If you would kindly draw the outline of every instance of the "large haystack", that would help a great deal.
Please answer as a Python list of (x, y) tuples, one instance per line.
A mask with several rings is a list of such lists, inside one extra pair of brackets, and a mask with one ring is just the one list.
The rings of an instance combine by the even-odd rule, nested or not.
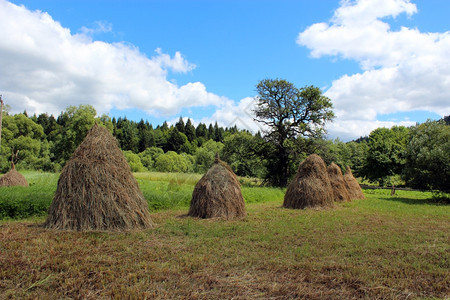
[(232, 219), (246, 216), (244, 199), (242, 195), (239, 181), (234, 173), (228, 165), (216, 156), (215, 162), (203, 177), (199, 180), (194, 189), (188, 215), (193, 217), (206, 218), (215, 218)]
[(333, 207), (333, 192), (326, 168), (326, 165), (320, 156), (312, 154), (303, 161), (299, 166), (297, 173), (292, 181), (289, 185), (286, 194), (285, 194), (283, 206), (287, 208), (301, 209), (309, 207)]
[(360, 186), (357, 181), (353, 175), (351, 170), (349, 166), (346, 166), (346, 171), (344, 176), (344, 180), (351, 200), (360, 199), (365, 199), (365, 197)]
[(338, 202), (342, 202), (351, 201), (349, 194), (347, 190), (342, 172), (340, 167), (334, 163), (332, 163), (328, 166), (327, 170), (332, 188), (333, 190), (334, 197), (334, 201)]
[(12, 166), (11, 170), (6, 173), (5, 175), (0, 178), (0, 187), (21, 186), (28, 187), (29, 185), (24, 176), (18, 172), (15, 168), (14, 164), (12, 164)]
[(118, 146), (117, 141), (108, 130), (95, 124), (64, 167), (61, 173), (54, 198), (49, 210), (49, 214), (45, 224), (47, 228), (78, 231), (97, 230), (117, 231), (152, 227), (147, 203), (143, 196), (126, 160)]

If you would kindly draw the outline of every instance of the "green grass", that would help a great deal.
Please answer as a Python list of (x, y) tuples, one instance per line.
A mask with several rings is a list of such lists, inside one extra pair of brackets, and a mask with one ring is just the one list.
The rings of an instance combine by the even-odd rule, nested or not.
[[(285, 190), (256, 187), (243, 187), (248, 217), (237, 221), (207, 220), (184, 217), (195, 180), (182, 174), (178, 179), (165, 174), (164, 180), (153, 174), (135, 174), (152, 209), (152, 218), (156, 226), (150, 230), (121, 233), (90, 232), (86, 233), (50, 231), (39, 226), (44, 220), (44, 216), (21, 220), (4, 220), (0, 222), (0, 298), (31, 299), (80, 298), (87, 299), (111, 298), (158, 299), (287, 299), (299, 298), (322, 299), (348, 299), (352, 298), (379, 299), (444, 299), (450, 297), (450, 206), (434, 202), (430, 193), (400, 191), (394, 196), (383, 190), (365, 190), (367, 199), (336, 205), (335, 209), (319, 210), (294, 210), (281, 208)], [(30, 189), (11, 189), (6, 193), (18, 201), (22, 197), (34, 197), (51, 200), (56, 185), (57, 175), (41, 173), (24, 173), (31, 184)], [(0, 199), (5, 199), (5, 189), (0, 189)]]
[[(22, 219), (35, 216), (45, 216), (53, 198), (57, 186), (58, 174), (49, 173), (27, 172), (22, 172), (29, 183), (31, 187), (8, 187), (0, 188), (0, 219)], [(134, 174), (138, 182), (151, 211), (156, 211), (164, 209), (184, 208), (185, 209), (189, 207), (193, 189), (197, 181), (201, 178), (201, 174), (168, 173), (150, 172)], [(242, 189), (243, 195), (247, 203), (264, 202), (283, 199), (285, 190), (273, 188), (265, 188), (253, 186), (251, 179), (242, 179), (245, 184)]]
[(48, 207), (50, 206), (56, 187), (58, 178), (58, 174), (21, 171), (27, 180), (30, 186), (28, 187), (0, 187), (0, 220), (8, 218), (20, 219), (35, 216), (43, 216), (47, 214)]

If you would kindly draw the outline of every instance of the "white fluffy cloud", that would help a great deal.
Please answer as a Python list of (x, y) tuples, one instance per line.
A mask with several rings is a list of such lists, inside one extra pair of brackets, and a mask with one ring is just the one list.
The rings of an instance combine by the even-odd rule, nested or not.
[(222, 104), (214, 113), (211, 117), (202, 119), (201, 122), (206, 123), (213, 123), (217, 121), (220, 126), (227, 127), (231, 127), (236, 126), (239, 128), (248, 130), (251, 132), (255, 133), (259, 131), (261, 132), (265, 129), (262, 124), (257, 122), (253, 119), (254, 116), (253, 111), (255, 108), (256, 102), (255, 98), (247, 97), (242, 99), (237, 103), (231, 100), (225, 101)]
[(3, 0), (0, 0), (0, 89), (15, 113), (25, 110), (38, 113), (45, 112), (57, 114), (68, 106), (84, 103), (92, 104), (100, 113), (107, 112), (115, 106), (119, 109), (138, 108), (149, 113), (176, 114), (184, 107), (218, 105), (226, 99), (208, 92), (202, 83), (196, 82), (180, 86), (167, 79), (168, 72), (187, 73), (196, 67), (188, 61), (177, 51), (173, 57), (156, 48), (154, 57), (149, 58), (135, 47), (124, 43), (108, 43), (92, 40), (91, 35), (96, 31), (111, 31), (111, 25), (106, 23), (98, 23), (96, 29), (83, 29), (80, 34), (73, 34), (45, 12), (29, 10), (23, 6), (18, 6)]
[[(373, 129), (380, 126), (391, 126), (395, 123), (377, 121), (377, 115), (416, 110), (423, 110), (433, 112), (442, 116), (450, 111), (450, 103), (448, 93), (450, 89), (450, 32), (436, 33), (425, 33), (416, 28), (401, 27), (398, 31), (392, 30), (386, 19), (404, 13), (410, 16), (418, 12), (416, 5), (407, 0), (363, 0), (349, 1), (341, 1), (341, 7), (336, 10), (330, 22), (313, 24), (298, 35), (297, 43), (310, 49), (312, 57), (334, 56), (359, 62), (362, 72), (357, 74), (345, 75), (334, 81), (325, 94), (332, 99), (338, 119), (329, 127), (331, 135), (347, 138), (367, 134)], [(414, 123), (404, 121), (403, 125), (409, 125)]]

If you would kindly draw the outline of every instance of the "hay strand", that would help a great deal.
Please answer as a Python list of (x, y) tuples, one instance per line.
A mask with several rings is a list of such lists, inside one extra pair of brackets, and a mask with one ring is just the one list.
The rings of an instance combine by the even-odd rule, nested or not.
[(283, 207), (296, 209), (313, 208), (320, 208), (333, 207), (333, 193), (325, 164), (320, 156), (313, 154), (309, 156), (299, 165), (297, 173), (289, 185), (286, 193), (284, 199)]
[(48, 228), (66, 230), (87, 231), (91, 230), (110, 231), (119, 231), (140, 228), (147, 228), (152, 227), (148, 206), (127, 162), (118, 146), (117, 141), (108, 130), (95, 124), (64, 167), (59, 178), (56, 194), (50, 207), (48, 217), (44, 225)]

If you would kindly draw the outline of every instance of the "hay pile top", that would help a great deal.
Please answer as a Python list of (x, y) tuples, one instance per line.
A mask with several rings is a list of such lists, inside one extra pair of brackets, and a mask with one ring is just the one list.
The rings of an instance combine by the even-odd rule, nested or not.
[(117, 141), (108, 130), (95, 124), (64, 167), (59, 178), (57, 190), (49, 210), (49, 214), (45, 224), (47, 228), (84, 231), (91, 230), (98, 230), (117, 231), (152, 227), (147, 204), (126, 160), (118, 146)]
[(12, 167), (10, 171), (9, 171), (4, 175), (0, 178), (0, 187), (23, 186), (26, 187), (30, 186), (29, 185), (24, 176), (18, 172), (15, 168), (14, 164), (12, 164)]
[(299, 165), (297, 173), (289, 185), (284, 198), (283, 206), (287, 208), (301, 209), (306, 208), (333, 207), (333, 192), (326, 168), (326, 165), (320, 156), (313, 154), (309, 156)]
[(216, 155), (215, 161), (211, 167), (195, 186), (188, 215), (193, 217), (206, 218), (215, 218), (232, 219), (246, 216), (245, 203), (241, 191), (239, 181), (231, 168)]

